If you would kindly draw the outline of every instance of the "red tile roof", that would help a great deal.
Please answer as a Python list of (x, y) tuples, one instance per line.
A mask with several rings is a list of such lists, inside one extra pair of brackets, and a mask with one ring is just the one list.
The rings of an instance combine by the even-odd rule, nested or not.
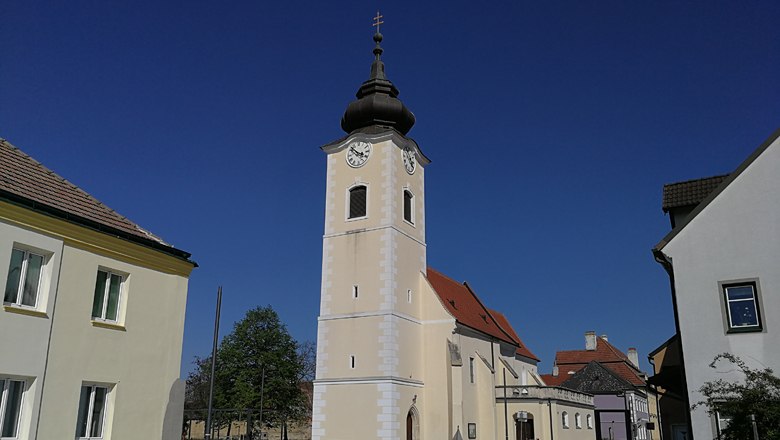
[(526, 348), (504, 315), (485, 307), (467, 283), (461, 283), (452, 279), (433, 269), (428, 268), (427, 273), (428, 280), (440, 299), (443, 306), (460, 324), (514, 345), (518, 347), (517, 353), (535, 360), (540, 360)]
[[(39, 209), (67, 220), (110, 233), (114, 232), (136, 238), (146, 242), (150, 241), (165, 248), (175, 249), (155, 235), (114, 211), (84, 191), (47, 168), (5, 140), (0, 137), (0, 196), (35, 209)], [(185, 258), (189, 257), (188, 253), (176, 250)]]
[(551, 374), (542, 374), (541, 377), (545, 384), (549, 386), (560, 386), (567, 379), (572, 376), (567, 374), (563, 375), (554, 376)]
[(563, 378), (562, 382), (570, 377), (569, 371), (578, 371), (592, 361), (596, 361), (608, 368), (632, 384), (638, 386), (644, 386), (646, 382), (643, 373), (633, 365), (625, 354), (611, 344), (605, 339), (601, 337), (597, 337), (596, 350), (579, 350), (559, 351), (556, 353), (555, 364), (559, 369), (559, 378)]
[(533, 354), (522, 341), (505, 316), (496, 310), (492, 309), (488, 309), (493, 316), (498, 325), (510, 336), (513, 338), (518, 348), (516, 352), (519, 355), (539, 361), (541, 360)]

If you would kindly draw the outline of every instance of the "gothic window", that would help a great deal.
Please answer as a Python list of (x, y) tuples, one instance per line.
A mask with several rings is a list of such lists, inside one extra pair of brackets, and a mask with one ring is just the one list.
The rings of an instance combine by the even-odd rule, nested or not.
[(364, 217), (367, 215), (367, 187), (363, 185), (353, 187), (349, 191), (349, 212), (348, 219), (352, 219)]
[(562, 423), (562, 427), (566, 429), (570, 428), (569, 427), (569, 417), (567, 412), (565, 410), (561, 415)]
[(413, 208), (414, 210), (414, 197), (412, 193), (408, 189), (403, 191), (403, 208), (404, 220), (414, 225)]

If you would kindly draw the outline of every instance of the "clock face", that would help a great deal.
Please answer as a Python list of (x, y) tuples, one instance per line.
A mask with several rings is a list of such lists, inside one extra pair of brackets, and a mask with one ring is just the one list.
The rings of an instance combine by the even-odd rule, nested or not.
[(408, 174), (413, 174), (416, 168), (417, 162), (415, 152), (411, 148), (407, 147), (403, 149), (403, 157), (404, 165), (406, 170)]
[(372, 146), (370, 142), (356, 141), (349, 144), (347, 148), (346, 158), (347, 162), (351, 167), (356, 168), (363, 166), (367, 162), (372, 150)]

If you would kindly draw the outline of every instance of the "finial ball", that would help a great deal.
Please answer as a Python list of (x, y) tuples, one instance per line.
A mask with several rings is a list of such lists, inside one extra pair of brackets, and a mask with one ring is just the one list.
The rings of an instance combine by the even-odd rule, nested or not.
[(383, 39), (382, 33), (376, 32), (373, 37), (373, 39), (376, 43), (380, 43)]

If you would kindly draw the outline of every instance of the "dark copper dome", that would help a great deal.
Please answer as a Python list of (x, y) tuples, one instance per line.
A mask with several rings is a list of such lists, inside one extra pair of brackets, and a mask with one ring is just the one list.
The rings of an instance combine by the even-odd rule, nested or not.
[(404, 135), (411, 129), (415, 122), (414, 114), (398, 99), (399, 90), (385, 77), (384, 65), (380, 57), (383, 51), (379, 44), (382, 40), (382, 35), (377, 32), (373, 38), (376, 43), (374, 50), (375, 59), (372, 64), (370, 78), (362, 84), (356, 95), (357, 99), (349, 104), (341, 121), (341, 127), (345, 132), (350, 133), (358, 129), (373, 126), (382, 126), (394, 128)]

